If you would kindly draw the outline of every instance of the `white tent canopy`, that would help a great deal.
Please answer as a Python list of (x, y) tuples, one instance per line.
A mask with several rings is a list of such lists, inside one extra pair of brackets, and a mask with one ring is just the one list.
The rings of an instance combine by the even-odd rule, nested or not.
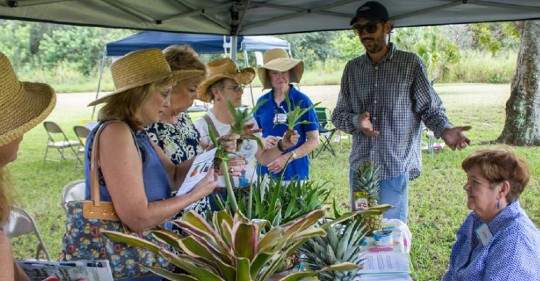
[[(339, 0), (238, 0), (232, 1), (214, 0), (5, 0), (0, 2), (0, 18), (8, 18), (80, 25), (126, 28), (145, 30), (153, 30), (234, 35), (265, 35), (314, 31), (347, 29), (357, 7), (367, 1)], [(396, 27), (432, 25), (511, 20), (540, 19), (540, 0), (379, 0), (387, 7)]]

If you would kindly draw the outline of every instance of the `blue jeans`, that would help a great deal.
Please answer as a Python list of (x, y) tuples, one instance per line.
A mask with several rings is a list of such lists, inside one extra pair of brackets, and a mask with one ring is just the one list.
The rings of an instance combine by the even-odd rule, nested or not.
[[(380, 181), (378, 204), (389, 204), (394, 207), (385, 212), (383, 216), (388, 219), (399, 219), (405, 223), (407, 223), (408, 211), (408, 174), (407, 173)], [(352, 187), (353, 172), (356, 170), (350, 170), (349, 179), (350, 186)], [(352, 207), (352, 191), (350, 197)]]

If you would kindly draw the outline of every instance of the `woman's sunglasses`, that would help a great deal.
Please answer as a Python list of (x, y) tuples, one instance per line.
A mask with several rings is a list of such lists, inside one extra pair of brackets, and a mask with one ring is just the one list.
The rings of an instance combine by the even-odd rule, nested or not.
[(366, 31), (368, 33), (374, 33), (377, 31), (379, 22), (369, 22), (365, 24), (359, 24), (357, 23), (353, 25), (352, 24), (352, 28), (356, 34), (360, 34), (364, 31)]

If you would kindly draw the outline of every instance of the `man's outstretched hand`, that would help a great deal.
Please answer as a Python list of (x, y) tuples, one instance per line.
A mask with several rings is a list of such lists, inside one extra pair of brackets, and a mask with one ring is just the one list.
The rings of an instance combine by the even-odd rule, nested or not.
[(458, 149), (462, 149), (469, 145), (470, 144), (470, 140), (465, 136), (464, 132), (470, 130), (472, 126), (457, 126), (459, 127), (448, 128), (444, 130), (441, 137), (449, 147), (453, 150)]
[(360, 131), (366, 136), (370, 137), (374, 137), (379, 135), (379, 131), (375, 130), (374, 131), (373, 125), (370, 119), (370, 113), (368, 112), (363, 112), (365, 113), (360, 114), (358, 118), (359, 118), (359, 123)]

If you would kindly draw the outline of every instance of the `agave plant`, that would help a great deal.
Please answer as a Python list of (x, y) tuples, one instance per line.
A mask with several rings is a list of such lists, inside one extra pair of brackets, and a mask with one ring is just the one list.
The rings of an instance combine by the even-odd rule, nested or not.
[[(256, 281), (267, 280), (274, 275), (288, 256), (299, 248), (302, 243), (309, 239), (325, 235), (325, 230), (315, 225), (324, 216), (325, 210), (318, 209), (285, 225), (274, 227), (265, 234), (260, 233), (259, 225), (249, 220), (238, 213), (232, 216), (225, 210), (213, 213), (212, 222), (208, 223), (203, 217), (192, 211), (185, 213), (182, 219), (173, 222), (184, 230), (187, 236), (180, 236), (172, 232), (162, 229), (151, 230), (152, 234), (159, 240), (171, 246), (175, 251), (166, 249), (143, 239), (123, 233), (103, 231), (108, 238), (118, 242), (145, 249), (168, 260), (171, 264), (183, 270), (186, 273), (175, 273), (166, 269), (153, 267), (148, 269), (158, 275), (171, 280), (237, 281), (235, 280)], [(313, 277), (323, 272), (337, 270), (356, 270), (358, 266), (352, 263), (338, 263), (314, 270), (291, 273), (281, 277), (279, 281), (293, 281), (308, 277)]]

